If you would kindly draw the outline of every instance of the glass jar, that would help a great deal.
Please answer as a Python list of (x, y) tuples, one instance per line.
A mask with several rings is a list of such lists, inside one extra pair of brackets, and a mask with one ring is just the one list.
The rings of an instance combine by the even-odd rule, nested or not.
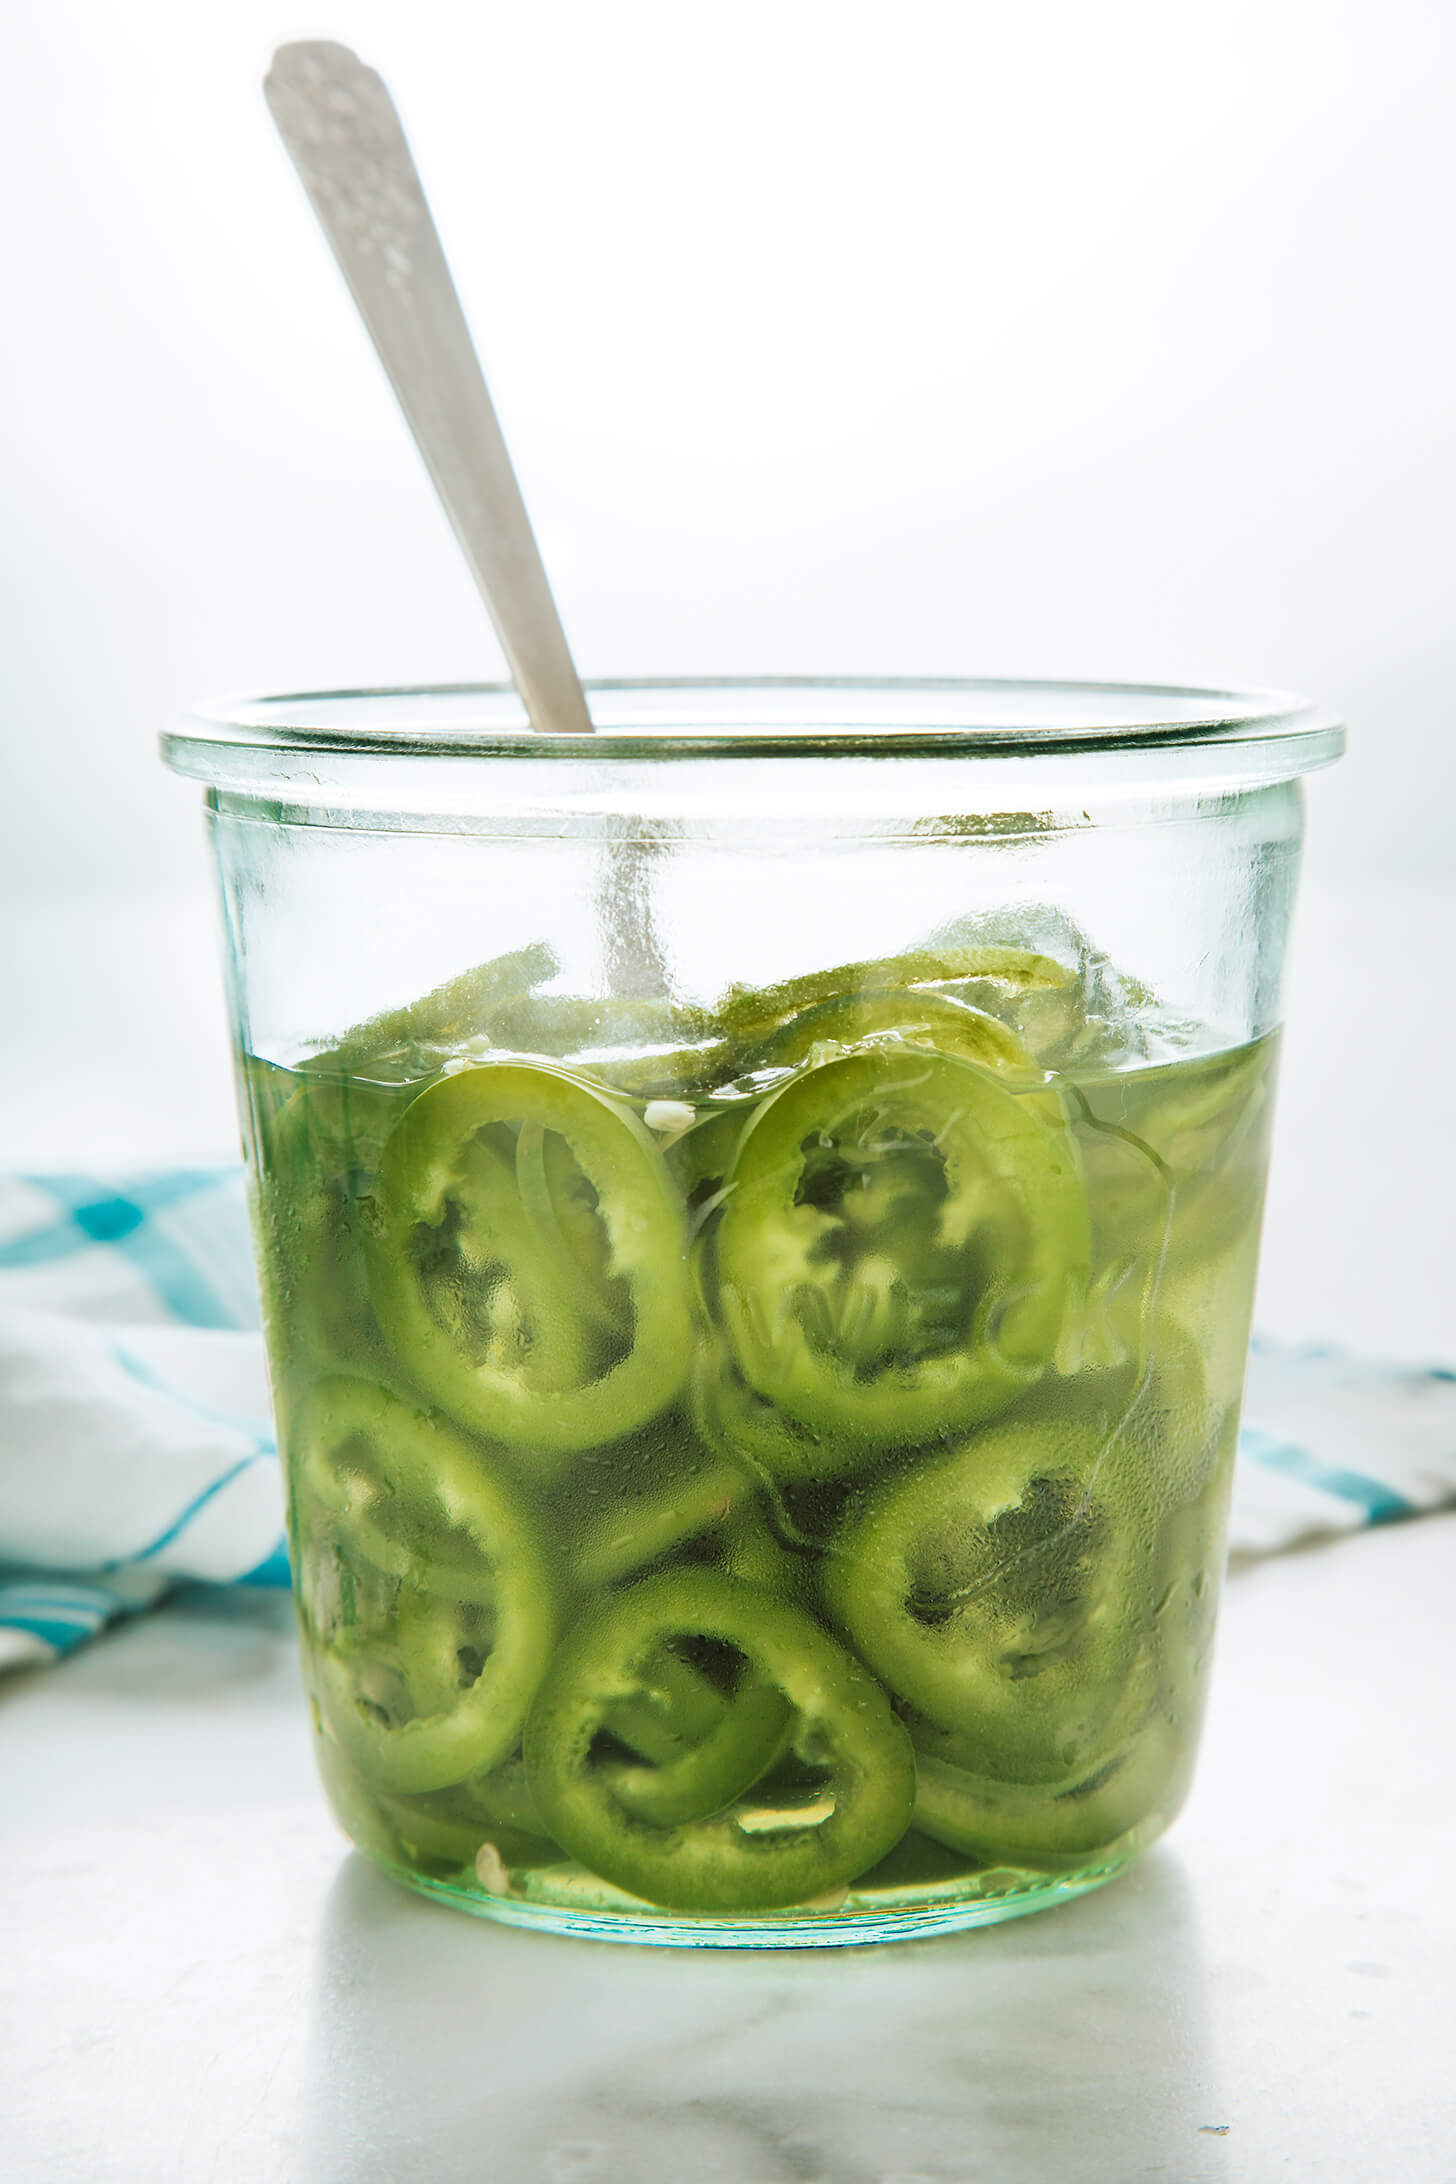
[(865, 1942), (991, 1922), (1064, 1900), (1117, 1874), (1169, 1825), (1187, 1791), (1207, 1679), (1261, 1219), (1286, 935), (1301, 848), (1302, 773), (1339, 755), (1339, 726), (1295, 700), (1210, 691), (1003, 682), (597, 684), (594, 738), (536, 737), (509, 689), (467, 688), (282, 697), (213, 711), (164, 743), (170, 764), (207, 785), (305, 1669), (325, 1785), (352, 1840), (411, 1887), (511, 1923), (638, 1941), (776, 1946)]

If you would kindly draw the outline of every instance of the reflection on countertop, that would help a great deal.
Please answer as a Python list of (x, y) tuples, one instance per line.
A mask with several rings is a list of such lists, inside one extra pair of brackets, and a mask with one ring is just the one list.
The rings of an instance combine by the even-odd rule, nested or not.
[(315, 1780), (287, 1602), (192, 1593), (115, 1631), (62, 1666), (12, 1676), (0, 1689), (0, 2012), (6, 2028), (0, 2099), (4, 2184), (477, 2184), (1137, 2184), (1265, 2184), (1282, 2175), (1332, 2184), (1449, 2184), (1456, 2118), (1448, 2029), (1456, 2012), (1456, 1760), (1447, 1728), (1456, 1651), (1449, 1587), (1456, 1514), (1386, 1527), (1244, 1571), (1228, 1587), (1204, 1758), (1188, 1813), (1140, 1869), (1067, 1907), (980, 1932), (847, 1952), (656, 1952), (497, 1928), (403, 1892), (349, 1851), (328, 1820)]
[(1050, 1915), (941, 1939), (844, 1951), (702, 1956), (554, 1939), (481, 1923), (412, 1899), (358, 1856), (347, 1859), (332, 1887), (320, 1935), (305, 2093), (303, 2184), (387, 2184), (410, 2173), (426, 2133), (432, 2184), (465, 2184), (485, 2175), (572, 2184), (732, 2179), (735, 2184), (938, 2184), (983, 2177), (1005, 2184), (1069, 2177), (1118, 2184), (1147, 2173), (1194, 2181), (1228, 2174), (1202, 2126), (1219, 2124), (1202, 1999), (1204, 1975), (1191, 1894), (1175, 1854), (1161, 1849), (1116, 1885)]

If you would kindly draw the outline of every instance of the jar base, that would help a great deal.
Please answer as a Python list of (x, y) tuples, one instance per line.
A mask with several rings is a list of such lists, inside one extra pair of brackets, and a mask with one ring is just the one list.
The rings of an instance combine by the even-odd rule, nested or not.
[[(952, 1891), (905, 1890), (900, 1901), (886, 1900), (886, 1891), (849, 1897), (833, 1910), (802, 1909), (752, 1915), (686, 1915), (637, 1904), (576, 1869), (551, 1869), (553, 1901), (525, 1894), (500, 1895), (460, 1881), (436, 1879), (375, 1858), (391, 1877), (414, 1891), (482, 1919), (526, 1929), (599, 1941), (684, 1948), (788, 1949), (864, 1946), (933, 1936), (1000, 1923), (1056, 1907), (1116, 1879), (1138, 1859), (1144, 1846), (1129, 1846), (1078, 1869), (1051, 1874), (999, 1869), (962, 1879)], [(574, 1892), (577, 1875), (583, 1900), (577, 1905), (562, 1899)], [(588, 1886), (597, 1899), (610, 1896), (617, 1902), (587, 1901)]]

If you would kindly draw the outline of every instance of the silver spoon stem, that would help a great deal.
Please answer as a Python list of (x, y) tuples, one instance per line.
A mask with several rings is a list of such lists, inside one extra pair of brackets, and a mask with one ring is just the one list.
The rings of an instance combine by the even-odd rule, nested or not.
[(266, 101), (378, 353), (494, 624), (532, 725), (540, 732), (589, 734), (592, 725), (509, 455), (423, 190), (393, 102), (381, 78), (342, 44), (307, 40), (279, 47), (264, 85)]

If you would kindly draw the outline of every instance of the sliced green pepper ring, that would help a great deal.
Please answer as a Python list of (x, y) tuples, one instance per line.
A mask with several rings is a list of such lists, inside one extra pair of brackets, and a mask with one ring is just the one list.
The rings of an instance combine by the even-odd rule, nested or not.
[[(908, 1736), (875, 1683), (808, 1618), (766, 1593), (709, 1570), (693, 1570), (652, 1577), (612, 1598), (599, 1613), (578, 1625), (560, 1648), (527, 1725), (524, 1748), (531, 1787), (550, 1833), (600, 1876), (652, 1904), (708, 1912), (765, 1910), (803, 1903), (851, 1880), (881, 1857), (906, 1826), (913, 1792), (913, 1762)], [(736, 1802), (684, 1823), (646, 1817), (653, 1798), (640, 1769), (623, 1767), (618, 1709), (638, 1698), (664, 1655), (685, 1645), (740, 1659), (740, 1677), (728, 1700), (729, 1714), (752, 1701), (755, 1718), (744, 1727), (761, 1740), (768, 1777), (746, 1783), (735, 1731), (702, 1762), (714, 1795), (726, 1780), (742, 1783)], [(785, 1737), (798, 1773), (787, 1788), (775, 1784), (774, 1755), (783, 1736), (758, 1693), (779, 1693), (793, 1714)], [(682, 1810), (704, 1792), (687, 1767), (663, 1780), (662, 1802), (668, 1812)]]
[(713, 1014), (728, 1038), (744, 1046), (757, 1045), (802, 1012), (864, 992), (886, 989), (922, 989), (971, 980), (986, 981), (1015, 993), (1059, 992), (1076, 987), (1076, 974), (1053, 959), (1020, 948), (995, 945), (962, 945), (948, 941), (913, 947), (897, 956), (863, 960), (809, 973), (765, 987), (731, 986)]
[(319, 1053), (316, 1065), (337, 1071), (366, 1072), (386, 1056), (411, 1049), (449, 1051), (466, 1039), (490, 1034), (497, 1011), (520, 995), (556, 977), (560, 962), (546, 943), (536, 941), (463, 971), (408, 1004), (387, 1011), (349, 1029), (332, 1048)]
[(1151, 1483), (1131, 1461), (1115, 1421), (1092, 1418), (1005, 1420), (974, 1435), (960, 1448), (888, 1483), (838, 1534), (821, 1578), (830, 1608), (861, 1656), (897, 1697), (949, 1737), (975, 1771), (1006, 1782), (1035, 1783), (1084, 1776), (1116, 1749), (1150, 1704), (1152, 1550), (1138, 1505), (1152, 1503)]
[(333, 1729), (371, 1779), (395, 1790), (419, 1792), (444, 1788), (492, 1768), (514, 1748), (556, 1636), (557, 1608), (545, 1554), (529, 1513), (452, 1428), (364, 1382), (323, 1382), (294, 1433), (295, 1530), (301, 1565), (313, 1563), (320, 1535), (339, 1541), (346, 1561), (386, 1575), (392, 1583), (350, 1581), (339, 1613), (315, 1633), (320, 1702)]
[(1151, 1820), (1155, 1834), (1175, 1815), (1186, 1786), (1187, 1757), (1169, 1720), (1158, 1714), (1148, 1719), (1131, 1744), (1093, 1772), (1039, 1785), (1010, 1784), (948, 1764), (923, 1752), (918, 1753), (914, 1827), (938, 1842), (979, 1860), (1055, 1871), (1081, 1866)]
[(483, 1845), (489, 1845), (502, 1867), (528, 1869), (562, 1863), (566, 1854), (538, 1833), (479, 1810), (467, 1792), (443, 1792), (414, 1799), (367, 1783), (339, 1746), (328, 1736), (320, 1740), (318, 1758), (327, 1793), (348, 1833), (376, 1857), (393, 1866), (421, 1866), (449, 1875), (474, 1870)]
[(1034, 1383), (1052, 1359), (1067, 1313), (1085, 1284), (1089, 1260), (1088, 1214), (1075, 1144), (1066, 1123), (1050, 1121), (1045, 1091), (1023, 1101), (983, 1069), (921, 1048), (891, 1042), (806, 1070), (762, 1103), (739, 1144), (714, 1247), (723, 1320), (746, 1380), (801, 1425), (850, 1435), (873, 1446), (911, 1445), (992, 1416)]
[(489, 1545), (489, 1526), (498, 1509), (497, 1492), (474, 1449), (450, 1424), (372, 1382), (338, 1376), (317, 1383), (291, 1424), (289, 1443), (295, 1501), (306, 1537), (325, 1531), (379, 1572), (427, 1586), (438, 1571), (438, 1587), (460, 1599), (493, 1602), (497, 1588)]
[(569, 1562), (573, 1580), (584, 1593), (608, 1588), (708, 1532), (724, 1530), (753, 1500), (753, 1485), (741, 1468), (726, 1464), (705, 1466), (674, 1479), (653, 1493), (624, 1496), (614, 1490), (609, 1511), (586, 1528)]
[(907, 1044), (924, 1044), (1035, 1086), (1047, 1081), (1015, 1033), (997, 1018), (958, 999), (914, 988), (908, 990), (876, 989), (845, 994), (804, 1011), (766, 1039), (759, 1057), (764, 1065), (793, 1065), (809, 1060), (821, 1046), (853, 1048), (894, 1036)]
[(691, 1378), (693, 1421), (700, 1438), (729, 1464), (767, 1474), (771, 1480), (809, 1480), (850, 1474), (876, 1460), (875, 1447), (848, 1433), (820, 1433), (798, 1424), (744, 1381), (733, 1359), (724, 1356), (716, 1344), (701, 1343)]
[[(652, 1138), (626, 1104), (556, 1068), (500, 1061), (438, 1080), (408, 1108), (386, 1147), (377, 1181), (369, 1257), (370, 1286), (381, 1325), (410, 1377), (461, 1422), (504, 1441), (560, 1454), (625, 1435), (666, 1407), (684, 1378), (692, 1351), (680, 1208)], [(529, 1124), (560, 1135), (592, 1193), (607, 1246), (608, 1283), (621, 1288), (622, 1328), (580, 1315), (552, 1250), (544, 1250), (516, 1180), (519, 1131)], [(562, 1228), (555, 1242), (569, 1247), (571, 1230)]]
[(1027, 1785), (1001, 1781), (955, 1760), (955, 1742), (924, 1728), (917, 1731), (916, 1826), (941, 1844), (976, 1857), (1056, 1871), (1081, 1865), (1138, 1829), (1145, 1840), (1171, 1823), (1183, 1801), (1195, 1756), (1222, 1554), (1222, 1494), (1182, 1505), (1159, 1526), (1153, 1560), (1153, 1643), (1156, 1654), (1156, 1693), (1144, 1716), (1093, 1769), (1082, 1768), (1060, 1781)]
[(751, 1790), (783, 1753), (792, 1720), (792, 1707), (775, 1686), (748, 1680), (725, 1708), (721, 1720), (693, 1747), (678, 1758), (655, 1765), (620, 1764), (604, 1771), (604, 1787), (630, 1815), (661, 1827), (679, 1826), (717, 1814)]
[(337, 1078), (294, 1075), (254, 1059), (245, 1065), (244, 1081), (259, 1181), (255, 1211), (263, 1264), (264, 1317), (275, 1359), (289, 1358), (307, 1379), (364, 1350), (377, 1357), (382, 1350), (363, 1276), (359, 1243), (360, 1193), (399, 1112), (399, 1089)]
[[(1099, 1223), (1112, 1247), (1142, 1238), (1168, 1208), (1171, 1257), (1204, 1263), (1259, 1221), (1263, 1200), (1278, 1044), (1272, 1035), (1228, 1054), (1181, 1058), (1174, 1063), (1085, 1077), (1075, 1095), (1085, 1117), (1084, 1155)], [(1116, 1140), (1142, 1154), (1140, 1167), (1118, 1158)]]

